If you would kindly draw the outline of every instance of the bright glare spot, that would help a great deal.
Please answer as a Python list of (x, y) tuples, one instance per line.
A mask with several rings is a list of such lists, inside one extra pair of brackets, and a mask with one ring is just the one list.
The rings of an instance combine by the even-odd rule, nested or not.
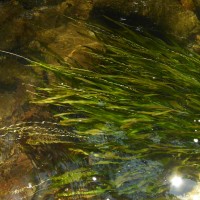
[(126, 18), (122, 18), (121, 16), (120, 20), (122, 21), (126, 21)]
[(192, 200), (200, 200), (200, 195), (194, 195), (192, 198)]
[(183, 182), (182, 178), (178, 176), (174, 176), (171, 180), (171, 182), (172, 186), (176, 187), (180, 187)]
[(194, 142), (197, 143), (198, 143), (198, 139), (194, 139)]
[(28, 183), (28, 188), (32, 188), (32, 184), (30, 183)]
[(197, 121), (200, 122), (200, 119)]
[(110, 200), (108, 197), (106, 200)]
[(92, 180), (95, 181), (98, 179), (96, 177), (92, 177)]

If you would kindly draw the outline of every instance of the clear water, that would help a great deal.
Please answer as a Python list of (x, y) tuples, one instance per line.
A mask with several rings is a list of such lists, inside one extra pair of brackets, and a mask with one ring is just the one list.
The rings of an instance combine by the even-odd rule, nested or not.
[[(51, 52), (59, 62), (52, 66), (40, 62), (52, 61), (48, 54), (44, 56), (41, 52), (31, 51), (26, 45), (20, 50), (11, 48), (13, 53), (23, 53), (27, 58), (39, 59), (38, 63), (33, 63), (37, 68), (27, 66), (27, 61), (16, 56), (2, 53), (1, 61), (2, 65), (0, 85), (0, 124), (0, 172), (1, 176), (0, 185), (0, 199), (31, 199), (35, 200), (46, 199), (88, 199), (121, 200), (171, 199), (194, 200), (200, 199), (199, 165), (199, 125), (200, 121), (199, 108), (199, 56), (180, 47), (161, 42), (160, 37), (146, 35), (142, 26), (131, 29), (127, 29), (115, 22), (109, 21), (109, 26), (97, 24), (93, 22), (88, 26), (92, 37), (95, 33), (105, 46), (105, 51), (90, 51), (89, 61), (84, 63), (72, 62), (69, 66), (57, 55)], [(80, 38), (87, 35), (80, 33)], [(37, 44), (32, 41), (31, 45)], [(76, 22), (72, 25), (77, 26)]]

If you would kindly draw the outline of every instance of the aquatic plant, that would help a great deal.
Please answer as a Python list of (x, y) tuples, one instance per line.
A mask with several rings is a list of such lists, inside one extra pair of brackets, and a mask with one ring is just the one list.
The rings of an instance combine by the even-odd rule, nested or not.
[[(74, 150), (77, 154), (86, 152), (89, 162), (86, 175), (82, 169), (78, 169), (80, 177), (68, 180), (70, 172), (54, 179), (56, 186), (63, 187), (73, 182), (81, 181), (86, 191), (61, 192), (58, 196), (73, 196), (79, 194), (83, 197), (103, 195), (119, 199), (144, 199), (166, 197), (167, 185), (164, 181), (166, 175), (172, 173), (175, 167), (179, 172), (190, 171), (189, 177), (196, 178), (199, 170), (199, 150), (193, 139), (198, 138), (200, 101), (199, 94), (200, 90), (199, 73), (200, 56), (183, 48), (172, 41), (167, 42), (144, 32), (140, 33), (123, 24), (113, 22), (117, 28), (111, 30), (98, 26), (90, 25), (96, 36), (103, 44), (104, 50), (87, 49), (87, 53), (93, 56), (94, 63), (86, 69), (77, 62), (68, 66), (53, 66), (40, 63), (39, 65), (45, 69), (56, 73), (64, 79), (63, 83), (56, 86), (38, 89), (38, 95), (46, 98), (40, 98), (36, 102), (42, 104), (50, 104), (67, 107), (64, 112), (55, 114), (61, 118), (61, 125), (75, 127), (75, 133), (88, 138), (84, 146)], [(98, 181), (91, 187), (91, 181), (94, 174)]]
[(60, 66), (55, 66), (40, 62), (31, 62), (32, 66), (39, 67), (56, 74), (62, 80), (57, 84), (38, 88), (34, 103), (58, 106), (60, 110), (55, 112), (55, 116), (60, 118), (60, 124), (69, 129), (72, 127), (74, 137), (85, 139), (77, 145), (66, 147), (79, 163), (74, 169), (70, 169), (61, 175), (52, 178), (52, 186), (58, 197), (62, 199), (95, 199), (101, 198), (108, 199), (170, 199), (174, 198), (169, 192), (169, 182), (167, 177), (176, 172), (182, 173), (188, 178), (199, 181), (199, 147), (198, 143), (200, 115), (200, 99), (199, 95), (200, 89), (200, 73), (199, 69), (200, 59), (199, 55), (184, 48), (169, 40), (164, 40), (144, 32), (139, 32), (124, 24), (110, 20), (113, 25), (113, 29), (104, 26), (93, 24), (87, 25), (94, 33), (103, 46), (103, 51), (86, 47), (85, 52), (93, 57), (93, 61), (87, 69), (75, 60)]

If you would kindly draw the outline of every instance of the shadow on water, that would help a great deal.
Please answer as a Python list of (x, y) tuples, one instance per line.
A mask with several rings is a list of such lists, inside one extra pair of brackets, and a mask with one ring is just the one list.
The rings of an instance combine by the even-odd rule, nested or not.
[[(133, 13), (127, 16), (120, 13), (116, 11), (113, 11), (105, 8), (101, 10), (99, 9), (93, 9), (90, 15), (90, 21), (94, 23), (102, 24), (102, 25), (107, 27), (108, 28), (113, 29), (113, 31), (116, 29), (120, 29), (120, 27), (116, 25), (117, 24), (111, 22), (108, 18), (112, 18), (113, 20), (121, 22), (123, 24), (125, 24), (130, 28), (141, 34), (147, 32), (152, 35), (163, 40), (167, 43), (169, 43), (171, 42), (168, 37), (164, 30), (163, 30), (155, 23), (147, 17), (141, 16), (136, 13)], [(182, 40), (182, 44), (183, 46), (183, 42)]]
[(174, 199), (199, 199), (199, 121), (199, 95), (200, 87), (198, 66), (200, 62), (199, 56), (184, 49), (172, 42), (174, 46), (169, 45), (162, 40), (146, 32), (141, 34), (122, 23), (107, 18), (110, 24), (117, 28), (109, 29), (105, 26), (89, 23), (88, 27), (96, 36), (103, 45), (101, 50), (87, 48), (87, 53), (94, 58), (89, 69), (84, 69), (78, 62), (72, 61), (69, 67), (63, 66), (54, 66), (38, 62), (31, 62), (32, 67), (38, 66), (48, 72), (52, 72), (63, 78), (61, 83), (49, 85), (37, 89), (34, 103), (40, 105), (51, 105), (55, 107), (51, 111), (59, 122), (24, 122), (0, 128), (2, 142), (1, 149), (1, 162), (5, 177), (6, 172), (5, 167), (14, 162), (21, 166), (20, 158), (27, 160), (30, 169), (27, 174), (24, 188), (11, 188), (11, 198), (18, 194), (23, 193), (25, 200), (28, 195), (33, 199), (98, 199), (111, 200)]

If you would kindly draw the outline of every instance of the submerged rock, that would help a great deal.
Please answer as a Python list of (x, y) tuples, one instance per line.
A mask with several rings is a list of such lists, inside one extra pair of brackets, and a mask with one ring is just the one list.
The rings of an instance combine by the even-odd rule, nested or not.
[(45, 199), (47, 195), (53, 196), (55, 192), (51, 187), (51, 180), (52, 176), (56, 175), (66, 170), (67, 170), (68, 165), (73, 166), (68, 156), (68, 150), (67, 146), (73, 147), (74, 146), (79, 145), (86, 139), (83, 137), (78, 137), (66, 128), (56, 123), (42, 121), (44, 122), (24, 122), (0, 128), (0, 173), (1, 177), (0, 184), (1, 190), (0, 195), (0, 199), (10, 200), (17, 199), (24, 199), (28, 200), (33, 198), (38, 199)]
[[(50, 0), (46, 1), (18, 1), (12, 0), (10, 1), (5, 1), (0, 3), (0, 23), (1, 27), (0, 34), (1, 50), (10, 51), (14, 53), (27, 56), (28, 58), (32, 57), (44, 60), (49, 63), (57, 63), (58, 59), (66, 60), (76, 54), (77, 58), (84, 60), (77, 52), (81, 52), (83, 45), (89, 44), (94, 45), (95, 41), (94, 37), (88, 37), (89, 30), (85, 27), (83, 23), (75, 24), (68, 17), (75, 17), (81, 19), (86, 19), (88, 16), (92, 5), (92, 1), (68, 0), (60, 0), (54, 1)], [(55, 79), (41, 70), (37, 70), (30, 67), (25, 67), (23, 59), (15, 59), (18, 57), (6, 55), (2, 53), (0, 56), (1, 69), (0, 67), (0, 125), (3, 121), (16, 122), (19, 117), (24, 120), (31, 117), (31, 115), (36, 115), (38, 109), (32, 106), (28, 108), (27, 103), (29, 101), (31, 94), (26, 92), (28, 90), (35, 90), (29, 87), (31, 85), (38, 85), (40, 81), (39, 81), (38, 77), (40, 77), (47, 82)], [(81, 26), (81, 34), (79, 32)]]
[(0, 195), (0, 199), (9, 200), (14, 200), (23, 199), (27, 200), (31, 199), (34, 194), (36, 190), (35, 183), (34, 177), (36, 176), (34, 167), (31, 161), (25, 153), (21, 152), (16, 152), (12, 154), (14, 155), (8, 155), (11, 157), (5, 161), (4, 161), (3, 165), (0, 165), (0, 173), (1, 177), (0, 184), (1, 190)]
[[(193, 4), (186, 3), (186, 1), (182, 2), (184, 6), (181, 5), (179, 1), (171, 0), (148, 0), (140, 1), (142, 0), (131, 1), (117, 0), (119, 1), (109, 0), (94, 0), (94, 6), (97, 10), (101, 9), (102, 10), (112, 10), (128, 17), (131, 15), (136, 14), (140, 16), (147, 17), (162, 28), (164, 32), (166, 32), (180, 39), (185, 39), (193, 35), (198, 33), (200, 29), (199, 22), (196, 14), (192, 9), (191, 11)], [(186, 9), (185, 7), (191, 7), (191, 9)]]

